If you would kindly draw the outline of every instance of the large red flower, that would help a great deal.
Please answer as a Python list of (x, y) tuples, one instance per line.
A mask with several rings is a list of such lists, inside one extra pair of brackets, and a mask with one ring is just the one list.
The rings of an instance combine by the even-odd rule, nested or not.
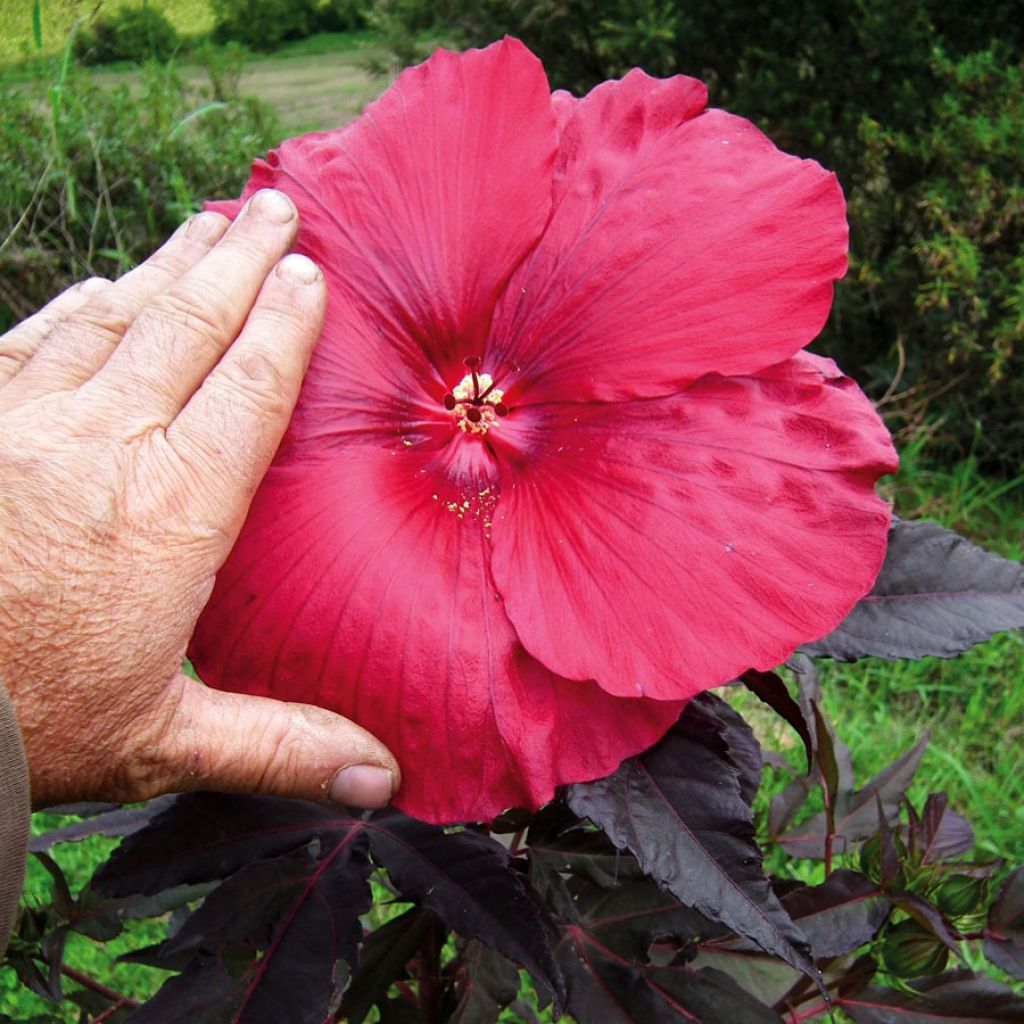
[[(753, 667), (767, 669), (835, 626), (870, 586), (883, 557), (889, 516), (872, 485), (896, 466), (890, 439), (864, 395), (828, 361), (802, 352), (828, 317), (833, 281), (845, 273), (847, 236), (843, 198), (835, 178), (815, 163), (783, 154), (747, 121), (706, 107), (706, 88), (686, 76), (657, 81), (637, 70), (578, 99), (550, 91), (541, 65), (520, 43), (509, 40), (461, 55), (441, 51), (400, 79), (349, 128), (287, 141), (255, 169), (244, 194), (269, 185), (290, 193), (303, 218), (298, 247), (322, 265), (331, 291), (327, 321), (291, 427), (200, 622), (190, 654), (211, 685), (323, 705), (355, 719), (391, 746), (405, 772), (398, 807), (433, 822), (488, 818), (507, 806), (538, 806), (559, 784), (602, 776), (661, 737), (691, 696)], [(233, 215), (241, 200), (212, 205)]]

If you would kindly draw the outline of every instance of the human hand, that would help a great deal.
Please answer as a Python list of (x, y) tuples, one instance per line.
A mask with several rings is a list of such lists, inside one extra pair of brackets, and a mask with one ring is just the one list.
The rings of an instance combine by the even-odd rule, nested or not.
[(0, 679), (10, 693), (24, 736), (35, 806), (80, 799), (136, 800), (179, 789), (263, 792), (372, 807), (387, 802), (398, 783), (398, 767), (387, 749), (360, 727), (323, 709), (210, 690), (180, 671), (187, 642), (288, 422), (324, 314), (326, 292), (321, 273), (308, 258), (286, 254), (299, 225), (289, 199), (270, 191), (257, 194), (231, 226), (220, 214), (202, 213), (183, 226), (153, 257), (114, 283), (95, 278), (71, 289), (0, 339)]

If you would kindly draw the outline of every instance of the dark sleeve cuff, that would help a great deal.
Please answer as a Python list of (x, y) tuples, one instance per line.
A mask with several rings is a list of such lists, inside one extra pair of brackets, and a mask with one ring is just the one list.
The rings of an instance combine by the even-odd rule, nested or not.
[(23, 743), (18, 723), (2, 680), (0, 680), (0, 957), (6, 948), (15, 917), (24, 880), (29, 832), (30, 808), (28, 772)]

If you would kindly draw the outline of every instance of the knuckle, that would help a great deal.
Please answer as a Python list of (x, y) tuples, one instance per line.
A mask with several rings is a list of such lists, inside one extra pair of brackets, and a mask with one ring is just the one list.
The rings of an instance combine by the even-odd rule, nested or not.
[(63, 349), (69, 347), (76, 349), (84, 345), (93, 350), (117, 345), (131, 325), (131, 316), (120, 304), (100, 295), (72, 313), (56, 321), (50, 331), (50, 339)]
[(225, 300), (211, 289), (192, 286), (187, 294), (175, 290), (169, 291), (153, 300), (140, 316), (138, 321), (140, 329), (151, 327), (166, 335), (186, 333), (217, 341), (227, 333), (226, 328), (229, 318)]
[(111, 280), (105, 277), (96, 275), (90, 277), (73, 286), (73, 290), (81, 294), (89, 295), (94, 294), (99, 294), (112, 284)]
[(240, 218), (233, 226), (218, 247), (218, 251), (229, 262), (235, 273), (248, 278), (265, 277), (273, 265), (285, 252), (289, 241), (251, 223), (249, 218)]
[(164, 345), (170, 348), (183, 344), (218, 350), (223, 347), (228, 335), (228, 318), (222, 301), (201, 292), (197, 295), (195, 291), (188, 297), (170, 291), (157, 298), (140, 313), (135, 324), (135, 331), (145, 337), (146, 341)]
[(286, 296), (269, 295), (262, 298), (250, 320), (249, 332), (266, 346), (272, 346), (284, 355), (299, 346), (312, 344), (312, 338), (319, 333), (320, 319), (315, 308), (297, 302), (288, 302)]
[(0, 377), (14, 373), (29, 360), (33, 351), (32, 347), (28, 342), (28, 338), (16, 336), (5, 338), (0, 338)]
[(242, 406), (264, 415), (276, 416), (289, 414), (293, 403), (291, 398), (292, 388), (289, 381), (269, 352), (248, 346), (245, 351), (235, 352), (217, 370), (219, 385), (227, 392), (233, 404)]

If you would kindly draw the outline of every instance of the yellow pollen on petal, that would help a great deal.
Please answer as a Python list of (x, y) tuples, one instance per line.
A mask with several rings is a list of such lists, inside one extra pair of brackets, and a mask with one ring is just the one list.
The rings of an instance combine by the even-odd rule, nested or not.
[(431, 495), (446, 511), (452, 513), (460, 521), (479, 521), (483, 527), (485, 534), (489, 535), (493, 522), (494, 513), (498, 502), (498, 492), (496, 487), (488, 486), (478, 490), (463, 490), (448, 498), (441, 498), (437, 495)]

